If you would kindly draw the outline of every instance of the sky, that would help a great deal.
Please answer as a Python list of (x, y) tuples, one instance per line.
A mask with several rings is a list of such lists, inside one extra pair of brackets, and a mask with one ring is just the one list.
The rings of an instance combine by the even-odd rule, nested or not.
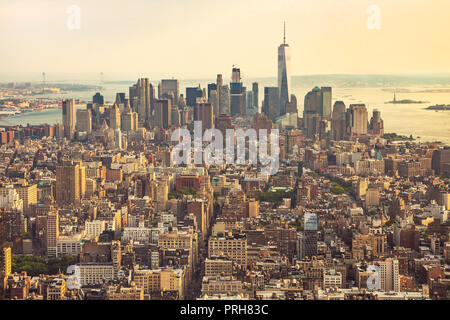
[[(135, 72), (152, 77), (203, 78), (214, 78), (217, 73), (230, 74), (233, 63), (240, 67), (243, 77), (274, 77), (277, 72), (277, 48), (283, 37), (283, 21), (286, 21), (287, 41), (291, 48), (292, 64), (291, 75), (330, 74), (397, 74), (420, 73), (450, 73), (450, 18), (450, 0), (225, 0), (0, 0), (0, 72)], [(68, 22), (73, 22), (73, 12), (66, 12), (72, 4), (80, 8), (80, 29), (68, 28)], [(379, 18), (367, 9), (371, 6), (379, 9)], [(368, 28), (368, 19), (372, 26), (379, 25), (379, 29)]]

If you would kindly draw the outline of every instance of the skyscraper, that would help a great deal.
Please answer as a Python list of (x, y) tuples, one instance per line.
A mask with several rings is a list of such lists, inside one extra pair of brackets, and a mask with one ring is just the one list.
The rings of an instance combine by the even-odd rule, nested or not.
[(213, 106), (209, 103), (198, 103), (194, 108), (194, 120), (197, 121), (202, 121), (202, 129), (205, 130), (209, 129), (214, 128), (214, 123)]
[(162, 79), (161, 82), (159, 96), (160, 99), (165, 97), (167, 95), (172, 95), (174, 99), (173, 104), (178, 104), (179, 95), (180, 95), (179, 85), (179, 81), (175, 79)]
[(148, 78), (140, 78), (135, 85), (129, 88), (129, 96), (130, 104), (133, 110), (137, 112), (139, 121), (145, 124), (149, 125), (149, 121), (150, 117), (153, 107), (154, 93), (154, 89)]
[(80, 177), (80, 165), (71, 161), (65, 161), (56, 167), (56, 186), (55, 190), (56, 196), (56, 202), (61, 205), (68, 204), (76, 205), (80, 203), (81, 196)]
[(321, 88), (322, 94), (322, 103), (320, 111), (320, 115), (324, 118), (330, 119), (331, 118), (331, 114), (332, 94), (332, 88), (330, 87), (323, 87)]
[(157, 100), (155, 104), (155, 108), (154, 121), (153, 126), (156, 128), (162, 128), (167, 129), (171, 126), (172, 122), (171, 118), (172, 112), (171, 100), (164, 99), (162, 100)]
[(270, 120), (274, 121), (279, 115), (279, 91), (278, 87), (265, 87), (264, 90), (264, 98), (262, 111)]
[(219, 113), (221, 114), (230, 115), (230, 93), (229, 86), (227, 85), (223, 85), (218, 88), (220, 88), (219, 95)]
[(317, 215), (312, 213), (305, 213), (304, 218), (304, 256), (311, 258), (317, 255), (317, 243), (318, 239), (317, 230)]
[(124, 106), (125, 102), (125, 93), (116, 93), (116, 104), (119, 105), (123, 104)]
[(246, 94), (246, 102), (247, 110), (246, 114), (251, 116), (257, 113), (257, 108), (256, 110), (253, 104), (253, 91), (247, 91)]
[(242, 84), (241, 79), (240, 69), (233, 67), (231, 80), (230, 87), (230, 108), (231, 116), (244, 115), (245, 113), (245, 89)]
[(217, 74), (216, 85), (217, 96), (218, 102), (217, 107), (219, 115), (220, 114), (221, 114), (220, 98), (221, 96), (221, 88), (223, 85), (223, 79), (221, 74)]
[(89, 109), (78, 109), (76, 113), (76, 128), (78, 132), (85, 132), (89, 135), (92, 131), (92, 121), (91, 110)]
[(336, 101), (333, 108), (332, 118), (331, 125), (331, 139), (337, 141), (343, 140), (346, 132), (346, 108), (345, 104), (341, 101)]
[(104, 98), (98, 91), (93, 97), (93, 103), (96, 104), (100, 105), (104, 105)]
[(56, 257), (57, 255), (57, 243), (59, 235), (59, 215), (57, 211), (52, 211), (47, 214), (46, 233), (46, 234), (47, 255), (51, 257)]
[(138, 115), (137, 113), (132, 111), (130, 104), (131, 103), (127, 103), (127, 104), (124, 111), (121, 116), (121, 123), (122, 131), (127, 132), (132, 131), (136, 131), (138, 128)]
[(252, 83), (253, 101), (253, 107), (258, 111), (256, 111), (258, 114), (259, 110), (259, 86), (257, 82), (253, 82), (255, 83)]
[(218, 116), (219, 114), (219, 99), (218, 95), (217, 90), (211, 90), (210, 94), (209, 92), (208, 102), (212, 104), (214, 116)]
[(75, 130), (75, 113), (74, 106), (75, 102), (74, 99), (66, 99), (62, 101), (62, 108), (64, 132), (67, 139), (73, 139)]
[(286, 43), (285, 24), (284, 26), (284, 31), (283, 44), (280, 45), (278, 49), (278, 85), (279, 93), (280, 109), (279, 115), (283, 115), (287, 112), (285, 112), (286, 105), (289, 101), (289, 93), (291, 85), (290, 60), (291, 62), (290, 49), (289, 45)]
[(368, 113), (365, 104), (351, 104), (347, 112), (348, 116), (347, 117), (349, 121), (350, 133), (352, 136), (365, 135), (368, 133)]
[(110, 128), (114, 130), (122, 128), (121, 127), (121, 113), (117, 104), (118, 103), (114, 103), (114, 104), (110, 109), (110, 116), (109, 114), (110, 122)]
[(197, 98), (201, 98), (203, 96), (203, 92), (201, 88), (200, 84), (196, 87), (190, 87), (186, 88), (186, 105), (192, 107), (196, 106), (197, 102)]

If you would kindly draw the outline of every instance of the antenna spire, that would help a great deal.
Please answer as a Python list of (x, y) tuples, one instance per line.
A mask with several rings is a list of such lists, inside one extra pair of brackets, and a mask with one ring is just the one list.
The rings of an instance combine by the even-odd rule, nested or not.
[(283, 41), (284, 46), (286, 43), (286, 24), (284, 20), (284, 26)]

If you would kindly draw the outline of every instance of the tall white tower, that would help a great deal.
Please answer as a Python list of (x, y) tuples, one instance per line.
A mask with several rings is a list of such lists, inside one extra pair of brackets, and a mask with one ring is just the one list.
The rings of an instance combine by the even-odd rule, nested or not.
[(283, 42), (278, 48), (278, 86), (280, 97), (280, 115), (284, 115), (286, 112), (286, 105), (289, 101), (290, 92), (291, 86), (291, 82), (290, 63), (291, 59), (290, 52), (290, 48), (288, 44), (286, 44), (286, 29), (284, 23), (284, 31)]

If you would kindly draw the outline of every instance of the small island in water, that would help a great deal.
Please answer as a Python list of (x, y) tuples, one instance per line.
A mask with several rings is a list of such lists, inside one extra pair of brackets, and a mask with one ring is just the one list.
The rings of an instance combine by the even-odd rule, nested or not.
[(450, 111), (450, 105), (433, 105), (435, 106), (430, 106), (426, 108), (426, 110), (430, 110), (443, 111)]
[(392, 101), (386, 102), (386, 104), (417, 104), (428, 103), (428, 101), (418, 101), (407, 99), (398, 100), (397, 101), (396, 96), (394, 92), (394, 97)]

